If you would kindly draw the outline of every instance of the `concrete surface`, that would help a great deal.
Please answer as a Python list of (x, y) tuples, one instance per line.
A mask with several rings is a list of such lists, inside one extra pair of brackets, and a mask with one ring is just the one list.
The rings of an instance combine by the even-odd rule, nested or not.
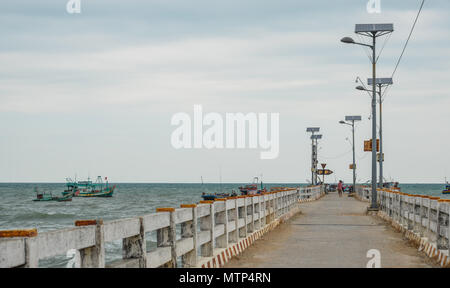
[(301, 204), (302, 213), (296, 216), (258, 241), (241, 255), (227, 263), (226, 268), (253, 267), (281, 268), (288, 267), (298, 267), (365, 268), (370, 258), (367, 257), (367, 252), (372, 249), (380, 250), (381, 257), (381, 267), (385, 268), (394, 267), (418, 268), (431, 267), (438, 267), (430, 259), (421, 254), (404, 239), (401, 234), (396, 232), (381, 220), (375, 217), (364, 215), (368, 204), (349, 197), (345, 194), (341, 199), (336, 193), (332, 193), (318, 201)]

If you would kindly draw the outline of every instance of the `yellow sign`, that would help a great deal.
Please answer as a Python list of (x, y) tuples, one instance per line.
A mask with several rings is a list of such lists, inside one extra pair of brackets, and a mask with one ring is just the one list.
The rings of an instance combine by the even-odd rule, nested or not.
[(317, 169), (317, 174), (320, 175), (329, 175), (333, 174), (333, 171), (332, 171), (328, 169), (319, 169), (318, 171)]
[[(372, 150), (372, 140), (366, 140), (368, 141), (364, 141), (364, 151), (367, 152), (371, 152)], [(378, 138), (377, 141), (377, 148), (376, 146), (377, 152), (379, 152), (379, 147), (380, 143)]]

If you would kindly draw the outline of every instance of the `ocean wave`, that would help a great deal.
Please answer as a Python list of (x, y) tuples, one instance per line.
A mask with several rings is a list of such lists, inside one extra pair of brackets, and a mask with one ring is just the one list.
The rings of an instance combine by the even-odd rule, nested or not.
[(33, 220), (52, 219), (71, 219), (78, 215), (75, 214), (63, 213), (47, 212), (49, 213), (41, 212), (29, 212), (26, 214), (21, 214), (11, 215), (14, 219), (15, 220)]

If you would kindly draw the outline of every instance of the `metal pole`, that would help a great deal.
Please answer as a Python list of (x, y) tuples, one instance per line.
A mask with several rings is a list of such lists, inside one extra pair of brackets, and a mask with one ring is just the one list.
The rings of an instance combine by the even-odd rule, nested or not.
[(353, 139), (352, 143), (353, 143), (353, 176), (353, 189), (352, 193), (355, 193), (356, 174), (355, 157), (355, 120), (352, 120), (352, 133)]
[(373, 40), (373, 44), (372, 48), (373, 52), (372, 60), (373, 68), (372, 103), (372, 177), (371, 181), (372, 181), (371, 186), (372, 198), (371, 209), (377, 209), (377, 180), (376, 153), (377, 155), (376, 144), (377, 135), (376, 130), (376, 32), (372, 32)]
[(313, 185), (317, 185), (317, 139), (315, 139), (314, 150), (315, 148), (314, 157), (314, 163), (313, 161), (314, 169), (314, 182), (315, 184)]
[[(314, 185), (315, 185), (314, 180), (314, 150), (315, 152), (314, 145), (314, 140), (312, 137), (312, 145), (311, 162), (311, 184)], [(314, 135), (314, 134), (315, 133), (311, 134)]]
[(382, 134), (382, 84), (379, 84), (379, 104), (380, 116), (379, 114), (380, 120), (379, 134), (380, 140), (380, 148), (379, 155), (380, 153), (379, 162), (379, 188), (383, 188), (383, 158), (382, 139), (383, 141)]

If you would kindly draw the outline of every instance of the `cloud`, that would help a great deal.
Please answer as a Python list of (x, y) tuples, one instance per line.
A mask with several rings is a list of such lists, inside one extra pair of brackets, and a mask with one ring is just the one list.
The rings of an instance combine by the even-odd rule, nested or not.
[[(118, 166), (112, 171), (117, 179), (146, 178), (146, 161), (158, 160), (166, 164), (152, 169), (152, 179), (186, 181), (197, 179), (203, 168), (221, 163), (226, 167), (234, 167), (237, 162), (245, 164), (238, 170), (229, 171), (229, 179), (243, 181), (242, 173), (253, 174), (256, 164), (271, 181), (304, 181), (309, 173), (309, 140), (303, 129), (311, 125), (320, 125), (324, 129), (323, 159), (336, 168), (339, 177), (350, 179), (345, 156), (333, 158), (348, 150), (345, 131), (336, 123), (346, 114), (362, 114), (365, 120), (360, 126), (359, 143), (370, 134), (368, 95), (354, 89), (356, 75), (364, 79), (370, 75), (370, 64), (362, 48), (341, 44), (339, 38), (353, 34), (354, 23), (395, 22), (395, 30), (385, 47), (379, 61), (378, 74), (388, 77), (392, 72), (417, 11), (418, 3), (382, 0), (382, 14), (370, 15), (365, 10), (365, 1), (252, 1), (83, 1), (81, 15), (67, 15), (64, 1), (6, 1), (0, 15), (4, 29), (0, 47), (0, 110), (10, 127), (0, 128), (8, 138), (3, 151), (12, 151), (8, 164), (0, 167), (1, 181), (25, 179), (37, 171), (16, 163), (49, 155), (46, 166), (50, 173), (32, 179), (63, 179), (53, 168), (66, 156), (63, 147), (71, 147), (74, 164), (65, 166), (65, 170), (83, 169), (83, 154), (104, 161), (97, 169), (109, 170), (109, 155), (118, 155), (118, 163), (139, 162), (125, 174)], [(411, 153), (424, 155), (423, 149), (433, 149), (435, 158), (426, 162), (440, 171), (446, 171), (448, 162), (433, 159), (450, 157), (445, 147), (436, 148), (420, 135), (426, 127), (443, 142), (449, 142), (446, 125), (436, 126), (432, 122), (448, 123), (450, 119), (444, 107), (448, 107), (449, 96), (446, 84), (450, 69), (448, 58), (449, 22), (445, 12), (450, 5), (447, 1), (433, 1), (426, 5), (385, 102), (386, 132), (386, 148), (390, 155), (386, 170), (401, 179), (435, 181), (443, 177), (431, 172), (423, 174), (420, 163), (410, 163)], [(171, 114), (182, 111), (190, 113), (194, 104), (202, 104), (208, 112), (280, 112), (281, 142), (280, 158), (270, 163), (256, 161), (258, 155), (247, 151), (179, 151), (174, 154), (169, 145)], [(61, 139), (69, 131), (91, 131), (93, 124), (99, 130), (113, 124), (113, 128), (97, 135), (94, 147), (99, 149), (107, 143), (113, 146), (99, 156), (81, 139), (74, 139), (71, 145)], [(370, 159), (362, 154), (360, 177), (367, 178), (370, 173)], [(403, 138), (416, 139), (410, 153), (400, 146), (398, 133)], [(28, 133), (36, 133), (43, 145), (37, 150), (25, 143), (32, 140)], [(126, 135), (132, 142), (125, 141), (114, 135)], [(31, 122), (42, 124), (32, 129), (26, 126)]]

